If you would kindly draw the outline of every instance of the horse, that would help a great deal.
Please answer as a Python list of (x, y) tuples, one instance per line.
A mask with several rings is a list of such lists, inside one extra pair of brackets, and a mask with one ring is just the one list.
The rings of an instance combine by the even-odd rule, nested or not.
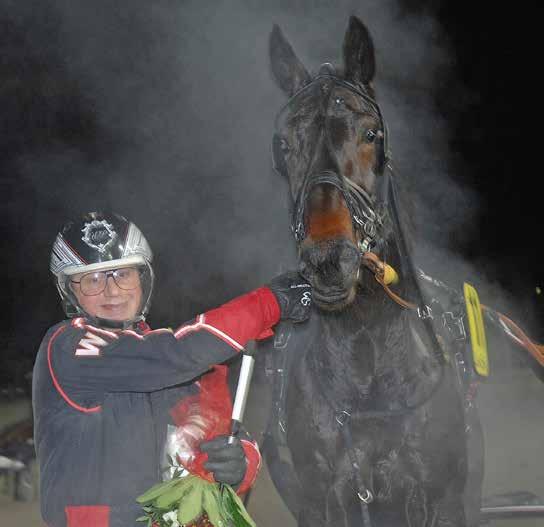
[[(333, 526), (396, 527), (467, 527), (478, 512), (465, 513), (468, 457), (464, 396), (445, 342), (438, 336), (411, 257), (412, 233), (409, 211), (399, 197), (390, 163), (387, 130), (372, 84), (375, 73), (374, 45), (369, 31), (360, 19), (351, 15), (343, 43), (343, 69), (326, 62), (314, 76), (309, 73), (277, 24), (268, 38), (272, 75), (288, 99), (277, 115), (272, 147), (274, 168), (287, 179), (292, 203), (292, 229), (298, 249), (300, 272), (312, 285), (315, 310), (309, 324), (277, 329), (275, 348), (289, 348), (276, 370), (283, 374), (275, 399), (271, 431), (267, 431), (263, 449), (275, 485), (301, 527)], [(284, 439), (288, 460), (279, 460), (278, 451)], [(476, 484), (473, 502), (479, 512), (479, 488)], [(287, 476), (292, 463), (295, 478)]]

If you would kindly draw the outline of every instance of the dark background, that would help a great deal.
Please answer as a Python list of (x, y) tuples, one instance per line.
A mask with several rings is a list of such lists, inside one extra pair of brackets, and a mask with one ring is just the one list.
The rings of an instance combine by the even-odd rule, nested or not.
[(414, 1), (347, 1), (201, 2), (169, 1), (0, 1), (0, 170), (2, 201), (0, 219), (3, 253), (1, 385), (29, 370), (44, 331), (63, 316), (48, 269), (51, 242), (66, 219), (87, 210), (110, 209), (127, 216), (143, 230), (156, 254), (157, 290), (150, 320), (153, 325), (173, 325), (262, 283), (295, 264), (293, 244), (288, 231), (286, 186), (270, 170), (269, 147), (273, 118), (284, 99), (268, 73), (267, 38), (273, 23), (279, 23), (308, 68), (314, 72), (326, 59), (339, 64), (342, 37), (350, 14), (361, 16), (374, 36), (378, 63), (376, 86), (390, 129), (394, 159), (417, 196), (425, 265), (458, 287), (464, 279), (478, 285), (483, 300), (513, 315), (534, 336), (544, 340), (542, 295), (536, 293), (544, 284), (540, 260), (541, 220), (538, 69), (541, 62), (537, 8), (519, 3), (508, 10), (475, 8), (476, 2)]

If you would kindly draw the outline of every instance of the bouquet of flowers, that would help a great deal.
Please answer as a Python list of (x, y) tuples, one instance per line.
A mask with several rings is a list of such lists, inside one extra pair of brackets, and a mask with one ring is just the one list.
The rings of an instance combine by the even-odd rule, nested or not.
[(195, 475), (183, 476), (156, 485), (137, 498), (145, 513), (136, 521), (147, 522), (148, 527), (179, 527), (192, 525), (196, 526), (233, 527), (256, 527), (236, 492), (228, 485), (209, 482)]
[(137, 498), (137, 502), (142, 506), (144, 514), (137, 521), (147, 523), (146, 527), (189, 527), (256, 527), (242, 501), (230, 485), (215, 482), (213, 475), (204, 469), (204, 464), (207, 460), (207, 454), (200, 451), (199, 446), (201, 442), (209, 440), (218, 435), (229, 434), (231, 409), (230, 394), (226, 381), (226, 366), (216, 366), (214, 370), (200, 379), (198, 394), (184, 399), (170, 412), (177, 427), (169, 427), (168, 439), (164, 455), (168, 479), (153, 486)]

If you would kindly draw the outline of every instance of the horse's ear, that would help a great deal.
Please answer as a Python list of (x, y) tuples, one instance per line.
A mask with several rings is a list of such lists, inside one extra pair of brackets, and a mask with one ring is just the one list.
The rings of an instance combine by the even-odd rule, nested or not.
[(305, 84), (310, 81), (310, 76), (304, 66), (297, 57), (291, 46), (278, 26), (274, 25), (269, 40), (269, 52), (273, 74), (280, 87), (288, 96), (292, 96), (297, 90)]
[(375, 56), (373, 42), (368, 30), (358, 17), (350, 16), (349, 23), (344, 39), (343, 50), (345, 73), (346, 79), (366, 84), (370, 83), (374, 76), (375, 72)]

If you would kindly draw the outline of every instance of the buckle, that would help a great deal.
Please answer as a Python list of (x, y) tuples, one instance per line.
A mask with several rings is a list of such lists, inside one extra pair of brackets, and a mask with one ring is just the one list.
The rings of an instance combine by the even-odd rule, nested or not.
[(449, 311), (450, 312), (444, 312), (442, 316), (444, 327), (446, 327), (452, 336), (454, 340), (466, 340), (466, 333), (464, 325), (462, 316), (456, 316), (453, 312)]
[(434, 319), (433, 315), (432, 310), (428, 305), (423, 305), (425, 306), (418, 306), (417, 311), (419, 318), (423, 320), (428, 319)]
[(367, 489), (365, 489), (363, 495), (361, 495), (361, 492), (358, 492), (357, 495), (361, 501), (365, 503), (366, 504), (370, 504), (373, 500), (374, 498), (372, 493)]
[(300, 242), (303, 240), (304, 236), (304, 226), (302, 222), (298, 222), (298, 224), (297, 225), (292, 227), (292, 231), (296, 240), (296, 241)]
[(353, 219), (359, 226), (364, 227), (365, 223), (358, 215), (354, 214), (353, 217)]
[(351, 416), (352, 415), (348, 412), (344, 410), (343, 410), (336, 413), (335, 419), (340, 426), (344, 426)]
[(365, 223), (363, 228), (365, 232), (369, 237), (374, 238), (376, 234), (376, 227), (374, 223), (369, 220)]
[(288, 331), (281, 331), (276, 333), (274, 338), (274, 342), (273, 345), (274, 349), (284, 349), (286, 348), (290, 338), (291, 334), (290, 330), (286, 330)]
[(371, 247), (372, 240), (368, 237), (366, 237), (361, 241), (360, 241), (358, 245), (361, 252), (361, 253), (365, 253), (369, 251)]

